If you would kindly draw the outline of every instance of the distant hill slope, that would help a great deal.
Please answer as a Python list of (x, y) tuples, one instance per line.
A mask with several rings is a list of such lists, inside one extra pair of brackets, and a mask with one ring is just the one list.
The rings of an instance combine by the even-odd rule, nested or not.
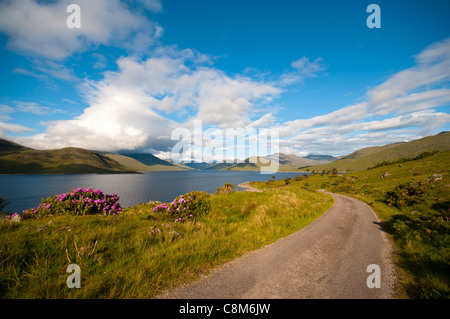
[(331, 170), (335, 168), (339, 171), (343, 172), (348, 171), (350, 172), (361, 171), (383, 162), (395, 161), (404, 158), (413, 158), (424, 152), (438, 152), (450, 150), (450, 132), (443, 132), (436, 135), (427, 137), (420, 139), (407, 142), (389, 144), (381, 146), (377, 146), (360, 149), (329, 164), (316, 165), (307, 167), (310, 171), (314, 170), (321, 173), (324, 170)]
[(182, 162), (182, 165), (189, 167), (193, 169), (201, 170), (208, 169), (216, 164), (212, 163), (208, 163), (204, 162), (199, 163), (193, 162)]
[(335, 157), (330, 155), (323, 155), (315, 154), (311, 154), (307, 156), (305, 156), (302, 158), (309, 159), (320, 161), (327, 161), (331, 162), (336, 160), (339, 159)]
[(317, 155), (316, 157), (317, 159), (312, 158), (300, 157), (296, 155), (290, 154), (277, 153), (272, 155), (260, 157), (259, 156), (247, 158), (244, 163), (235, 164), (224, 169), (233, 171), (236, 170), (242, 170), (255, 171), (260, 170), (260, 166), (267, 166), (270, 160), (279, 160), (279, 171), (297, 171), (299, 167), (318, 164), (329, 163), (333, 157), (325, 155)]
[(115, 161), (99, 153), (79, 148), (70, 147), (56, 150), (49, 150), (41, 151), (28, 148), (4, 139), (0, 139), (0, 174), (65, 174), (88, 173), (117, 173), (132, 172), (132, 171)]
[[(188, 169), (170, 163), (166, 161), (162, 160), (151, 154), (112, 154), (108, 153), (104, 155), (106, 156), (122, 165), (128, 169), (142, 172), (145, 171), (150, 171), (173, 170), (181, 170)], [(144, 164), (148, 162), (150, 164)], [(137, 160), (141, 159), (142, 161)]]
[(235, 165), (236, 163), (219, 162), (207, 168), (209, 170), (222, 170), (226, 169)]
[(169, 166), (175, 166), (175, 165), (159, 158), (149, 153), (121, 153), (120, 155), (126, 156), (127, 157), (132, 158), (140, 162), (145, 165), (150, 166), (156, 165)]

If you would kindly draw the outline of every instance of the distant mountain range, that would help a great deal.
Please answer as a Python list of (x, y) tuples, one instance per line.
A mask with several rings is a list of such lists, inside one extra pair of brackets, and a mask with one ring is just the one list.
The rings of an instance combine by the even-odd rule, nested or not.
[(248, 158), (244, 161), (240, 163), (235, 164), (231, 163), (225, 167), (220, 168), (224, 170), (237, 171), (259, 171), (261, 166), (268, 165), (269, 161), (279, 161), (278, 171), (298, 171), (299, 167), (329, 163), (337, 159), (333, 156), (327, 155), (309, 155), (305, 157), (300, 157), (296, 155), (290, 154), (277, 153), (272, 155), (266, 156), (256, 156)]
[(299, 166), (314, 165), (329, 163), (337, 159), (335, 157), (328, 155), (309, 155), (305, 157), (300, 157), (296, 155), (289, 155), (281, 153), (277, 153), (269, 156), (257, 157), (251, 157), (241, 162), (235, 161), (230, 163), (226, 162), (202, 163), (183, 163), (183, 165), (198, 169), (232, 170), (240, 170), (253, 171), (259, 170), (260, 165), (256, 163), (266, 163), (271, 160), (279, 160), (279, 169), (282, 171), (288, 171), (297, 170)]
[(450, 150), (450, 132), (442, 132), (442, 133), (409, 142), (389, 144), (382, 146), (377, 146), (360, 149), (346, 156), (334, 157), (329, 155), (313, 154), (304, 157), (300, 157), (296, 155), (279, 153), (268, 156), (247, 158), (244, 162), (228, 163), (224, 162), (214, 163), (199, 163), (189, 162), (178, 164), (163, 160), (149, 153), (106, 153), (93, 151), (80, 148), (69, 147), (56, 150), (35, 150), (4, 139), (0, 139), (0, 174), (65, 174), (88, 173), (124, 173), (165, 170), (189, 170), (196, 169), (242, 171), (257, 171), (270, 160), (279, 160), (279, 171), (290, 171), (294, 172), (331, 170), (335, 168), (339, 171), (358, 171), (366, 169), (382, 162), (414, 157), (424, 152), (437, 152)]

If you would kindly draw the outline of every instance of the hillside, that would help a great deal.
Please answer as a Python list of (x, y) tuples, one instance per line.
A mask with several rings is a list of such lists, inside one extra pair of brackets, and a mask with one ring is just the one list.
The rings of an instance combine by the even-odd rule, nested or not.
[(219, 162), (207, 168), (207, 169), (214, 170), (223, 170), (235, 165), (235, 163)]
[(171, 166), (175, 166), (175, 165), (159, 158), (149, 153), (121, 153), (120, 155), (128, 157), (136, 160), (145, 165), (150, 166), (158, 165), (162, 166), (166, 166), (170, 167)]
[(132, 172), (132, 171), (115, 161), (99, 153), (79, 148), (70, 147), (56, 150), (47, 150), (43, 151), (31, 149), (0, 138), (0, 174), (65, 174), (88, 173), (117, 173)]
[(182, 162), (181, 164), (185, 166), (190, 167), (190, 168), (199, 170), (208, 169), (216, 164), (214, 163), (209, 163), (203, 162), (199, 163), (195, 162)]
[(413, 158), (425, 152), (438, 152), (450, 150), (450, 132), (443, 132), (436, 135), (408, 142), (396, 143), (379, 146), (369, 147), (358, 150), (331, 163), (304, 167), (299, 167), (302, 171), (307, 169), (310, 171), (322, 172), (324, 170), (330, 171), (334, 168), (341, 172), (352, 172), (361, 171), (383, 162), (392, 162), (397, 160)]
[[(111, 154), (109, 153), (104, 155), (122, 165), (128, 169), (141, 172), (150, 171), (175, 170), (183, 170), (186, 169), (162, 160), (156, 157), (151, 154), (131, 154), (132, 156), (120, 154)], [(143, 161), (139, 161), (137, 158), (141, 159)], [(148, 163), (150, 164), (143, 164)]]
[(261, 166), (267, 166), (270, 164), (263, 164), (273, 160), (279, 160), (279, 171), (297, 171), (298, 167), (320, 164), (330, 163), (334, 157), (326, 155), (321, 155), (311, 156), (314, 158), (301, 157), (291, 154), (276, 153), (272, 155), (260, 157), (259, 156), (247, 158), (244, 163), (239, 163), (226, 168), (224, 169), (233, 171), (237, 170), (254, 171), (259, 171)]

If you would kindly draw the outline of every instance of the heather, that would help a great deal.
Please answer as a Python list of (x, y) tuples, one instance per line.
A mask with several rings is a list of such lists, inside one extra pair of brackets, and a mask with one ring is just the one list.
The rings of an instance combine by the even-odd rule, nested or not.
[(37, 208), (32, 208), (23, 211), (22, 217), (26, 219), (31, 218), (41, 218), (48, 215), (102, 215), (106, 216), (119, 214), (122, 210), (119, 201), (119, 197), (115, 194), (104, 194), (101, 190), (90, 188), (78, 188), (67, 193), (60, 194), (43, 200)]
[(191, 222), (197, 218), (209, 212), (210, 208), (209, 197), (211, 196), (207, 193), (202, 191), (194, 191), (186, 194), (181, 195), (176, 198), (170, 203), (163, 203), (158, 205), (153, 208), (152, 212), (162, 212), (165, 216), (165, 218), (169, 218), (175, 222)]

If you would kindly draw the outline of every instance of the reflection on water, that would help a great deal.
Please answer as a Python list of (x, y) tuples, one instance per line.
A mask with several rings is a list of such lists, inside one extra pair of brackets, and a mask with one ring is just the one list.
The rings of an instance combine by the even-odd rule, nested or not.
[(119, 194), (122, 207), (127, 207), (153, 200), (165, 202), (171, 201), (177, 196), (194, 190), (212, 193), (220, 186), (227, 182), (231, 183), (236, 186), (241, 183), (248, 181), (267, 181), (273, 177), (280, 179), (297, 175), (299, 173), (279, 173), (268, 175), (257, 172), (231, 171), (201, 170), (197, 171), (168, 171), (148, 172), (141, 174), (88, 174), (66, 175), (0, 175), (0, 196), (9, 199), (9, 204), (4, 208), (11, 212), (20, 212), (25, 209), (38, 206), (41, 199), (67, 192), (77, 187), (101, 189), (104, 193)]

